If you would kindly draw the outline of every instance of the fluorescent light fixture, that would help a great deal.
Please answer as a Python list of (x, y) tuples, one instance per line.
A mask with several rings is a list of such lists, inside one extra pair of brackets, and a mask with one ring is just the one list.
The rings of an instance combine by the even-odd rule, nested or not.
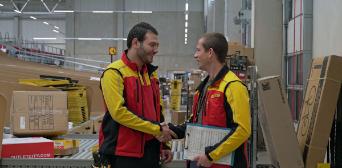
[(44, 21), (43, 23), (47, 25), (49, 25), (49, 23)]
[(92, 40), (96, 41), (103, 40), (100, 38), (77, 38), (77, 40), (90, 40), (88, 41)]
[(31, 19), (36, 20), (37, 18), (33, 16), (30, 16)]
[(57, 13), (72, 13), (75, 11), (71, 10), (55, 10), (52, 12)]
[(54, 26), (55, 29), (59, 29), (59, 27), (58, 26)]
[(187, 33), (185, 33), (185, 38), (187, 38)]
[(185, 27), (188, 27), (188, 22), (186, 20), (185, 25)]
[(186, 29), (185, 27), (185, 33), (189, 32), (188, 31), (187, 27)]
[(14, 12), (18, 13), (22, 13), (20, 11), (16, 10), (14, 10)]
[(187, 41), (185, 41), (184, 44), (187, 44)]
[(4, 6), (4, 5), (0, 3), (0, 7)]
[(59, 33), (59, 31), (55, 30), (53, 30), (54, 32)]
[(132, 13), (152, 13), (152, 11), (132, 11)]
[(187, 22), (188, 18), (188, 14), (185, 14), (185, 19)]
[(186, 2), (185, 5), (185, 11), (188, 11), (188, 2)]
[(49, 37), (47, 38), (43, 37), (39, 38), (41, 37), (34, 37), (33, 40), (55, 40), (58, 38), (53, 38)]
[(114, 11), (92, 11), (92, 13), (114, 13)]
[(187, 38), (185, 38), (185, 41), (187, 41)]

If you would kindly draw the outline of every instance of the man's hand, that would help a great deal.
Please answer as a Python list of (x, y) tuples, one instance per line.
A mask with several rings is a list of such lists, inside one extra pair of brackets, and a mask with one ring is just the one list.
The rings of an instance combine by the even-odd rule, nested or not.
[(212, 164), (205, 154), (202, 154), (195, 156), (193, 160), (193, 161), (197, 161), (197, 166), (206, 167), (210, 167)]
[(166, 164), (172, 161), (173, 157), (173, 152), (172, 154), (171, 150), (167, 150), (169, 149), (165, 150), (162, 150), (161, 157), (161, 159), (162, 163)]
[(172, 137), (177, 137), (177, 136), (173, 131), (169, 129), (168, 125), (165, 123), (161, 123), (162, 132), (161, 135), (155, 137), (161, 142), (166, 142), (172, 140)]

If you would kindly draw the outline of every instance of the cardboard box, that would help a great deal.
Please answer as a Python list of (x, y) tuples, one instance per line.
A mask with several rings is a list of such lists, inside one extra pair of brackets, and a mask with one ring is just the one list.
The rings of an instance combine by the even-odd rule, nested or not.
[(64, 134), (67, 132), (68, 126), (67, 93), (62, 91), (13, 91), (13, 97), (11, 117), (11, 127), (14, 135), (19, 136), (55, 136)]
[(317, 58), (313, 60), (305, 95), (297, 135), (301, 151), (302, 150), (304, 162), (307, 168), (316, 168), (317, 164), (324, 161), (324, 159), (332, 125), (334, 116), (341, 87), (342, 75), (342, 57), (336, 56), (326, 56), (328, 57)]
[(260, 111), (258, 114), (260, 123), (264, 137), (268, 151), (269, 151), (271, 159), (271, 163), (278, 168), (303, 168), (304, 166), (295, 131), (289, 107), (287, 101), (286, 95), (284, 92), (279, 76), (273, 76), (269, 77), (258, 79), (258, 90), (260, 97)]
[(53, 140), (54, 144), (54, 155), (62, 155), (62, 156), (75, 154), (79, 152), (79, 148), (80, 142), (79, 140), (71, 139), (63, 139), (59, 140)]
[(171, 120), (172, 124), (181, 124), (185, 122), (186, 116), (186, 111), (172, 111), (172, 115)]
[(34, 137), (36, 138), (8, 138), (3, 140), (3, 149), (1, 155), (4, 158), (54, 158), (54, 145), (53, 141), (48, 139), (39, 137)]
[(6, 100), (7, 104), (5, 106), (6, 108), (4, 114), (5, 121), (4, 125), (8, 127), (10, 126), (10, 112), (12, 100), (12, 97), (13, 91), (55, 91), (59, 89), (52, 88), (48, 88), (31, 86), (23, 85), (16, 83), (18, 82), (1, 81), (0, 79), (0, 95), (3, 95)]
[[(6, 109), (6, 105), (7, 103), (5, 97), (3, 97), (0, 93), (0, 154), (2, 150), (2, 144), (3, 134), (4, 120)], [(0, 157), (1, 159), (1, 155)]]

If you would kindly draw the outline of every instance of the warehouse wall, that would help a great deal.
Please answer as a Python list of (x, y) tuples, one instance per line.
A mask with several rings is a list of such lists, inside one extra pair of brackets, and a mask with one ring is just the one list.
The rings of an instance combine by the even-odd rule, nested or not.
[(342, 1), (338, 0), (328, 0), (322, 1), (318, 0), (314, 0), (313, 3), (313, 57), (321, 57), (329, 55), (333, 55), (333, 54), (342, 56), (342, 33), (341, 29), (342, 27), (342, 10), (341, 12)]
[[(76, 37), (106, 37), (110, 38), (115, 37), (126, 37), (130, 28), (137, 23), (143, 21), (150, 22), (159, 32), (160, 48), (154, 63), (160, 66), (160, 70), (165, 71), (169, 69), (184, 69), (197, 68), (193, 58), (194, 49), (197, 39), (204, 33), (203, 18), (203, 2), (196, 0), (189, 0), (189, 12), (188, 44), (184, 45), (184, 39), (185, 17), (184, 12), (185, 0), (146, 0), (142, 1), (138, 0), (118, 0), (114, 1), (110, 0), (93, 1), (87, 0), (77, 0), (68, 3), (76, 10), (82, 11), (103, 10), (150, 10), (155, 11), (151, 14), (136, 14), (128, 13), (120, 14), (116, 13), (112, 14), (95, 14), (87, 12), (83, 12), (67, 15), (66, 22), (67, 36)], [(72, 57), (92, 59), (105, 61), (109, 61), (108, 51), (108, 47), (114, 46), (118, 47), (119, 53), (126, 48), (126, 41), (89, 41), (67, 40), (67, 48), (66, 53)], [(94, 63), (95, 65), (104, 67), (107, 63)]]

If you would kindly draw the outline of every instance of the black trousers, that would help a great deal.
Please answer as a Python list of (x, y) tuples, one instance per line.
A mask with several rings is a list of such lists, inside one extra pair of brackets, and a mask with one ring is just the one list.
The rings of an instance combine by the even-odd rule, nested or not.
[(154, 139), (145, 143), (144, 152), (144, 154), (142, 158), (130, 157), (123, 156), (107, 155), (104, 156), (106, 160), (110, 163), (111, 167), (112, 168), (159, 168), (161, 167), (160, 162), (160, 142), (155, 139)]

